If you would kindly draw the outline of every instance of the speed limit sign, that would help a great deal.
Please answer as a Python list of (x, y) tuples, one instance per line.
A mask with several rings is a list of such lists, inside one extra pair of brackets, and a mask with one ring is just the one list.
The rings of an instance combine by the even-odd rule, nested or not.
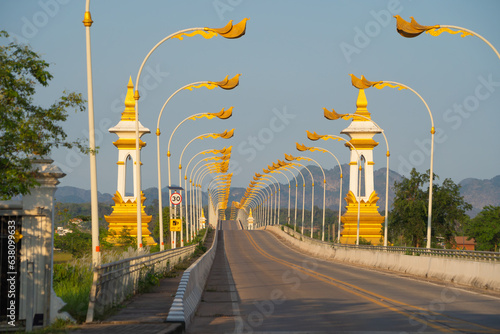
[(173, 205), (178, 205), (182, 202), (182, 198), (181, 194), (177, 193), (172, 193), (170, 197), (170, 201), (172, 204)]

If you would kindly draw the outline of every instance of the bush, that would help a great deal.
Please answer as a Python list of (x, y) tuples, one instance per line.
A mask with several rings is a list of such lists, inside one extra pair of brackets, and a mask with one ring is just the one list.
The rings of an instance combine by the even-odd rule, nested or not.
[(61, 297), (66, 304), (60, 311), (68, 312), (76, 321), (83, 322), (86, 317), (89, 300), (90, 290), (92, 283), (92, 272), (89, 264), (84, 261), (75, 261), (71, 263), (59, 264), (54, 264), (54, 278), (53, 285), (55, 293), (60, 297)]
[(366, 239), (362, 237), (360, 237), (359, 240), (359, 245), (372, 245), (371, 241), (369, 241)]

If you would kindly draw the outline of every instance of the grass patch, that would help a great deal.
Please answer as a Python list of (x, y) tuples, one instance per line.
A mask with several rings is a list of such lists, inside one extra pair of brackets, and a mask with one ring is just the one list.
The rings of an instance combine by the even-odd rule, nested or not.
[(69, 261), (73, 260), (73, 257), (71, 253), (63, 252), (59, 251), (55, 251), (54, 254), (53, 261), (54, 259), (54, 264), (65, 263), (69, 262)]
[(69, 313), (73, 318), (79, 322), (85, 321), (89, 300), (90, 290), (92, 283), (92, 272), (90, 266), (81, 265), (77, 262), (72, 263), (56, 264), (54, 266), (54, 290), (57, 295), (62, 298), (66, 304), (61, 310)]
[(38, 329), (31, 332), (37, 334), (63, 334), (70, 333), (70, 330), (76, 329), (74, 327), (73, 328), (74, 324), (72, 321), (68, 320), (56, 319), (56, 321), (52, 324), (42, 329)]

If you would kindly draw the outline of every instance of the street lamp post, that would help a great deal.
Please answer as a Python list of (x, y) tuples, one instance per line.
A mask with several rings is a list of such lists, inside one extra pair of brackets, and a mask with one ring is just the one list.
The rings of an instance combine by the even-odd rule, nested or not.
[[(204, 134), (196, 137), (186, 144), (180, 156), (179, 163), (179, 187), (182, 181), (182, 158), (186, 149), (194, 140), (199, 139), (209, 138), (210, 137), (215, 138), (219, 138), (228, 139), (232, 137), (234, 132), (234, 128), (228, 132), (227, 130), (221, 134), (209, 133)], [(211, 160), (225, 160), (229, 159), (230, 155), (220, 157), (214, 157), (208, 159)], [(184, 245), (184, 241), (182, 237), (183, 231), (181, 226), (181, 247), (185, 246)], [(180, 217), (182, 220), (182, 202), (179, 207), (180, 211)], [(190, 238), (186, 232), (186, 239)], [(171, 135), (168, 146), (170, 146), (170, 141), (172, 137)], [(188, 228), (187, 221), (186, 222), (186, 228)], [(169, 173), (170, 175), (170, 168)], [(186, 218), (187, 220), (187, 215)]]
[[(158, 180), (158, 191), (159, 213), (160, 244), (160, 251), (164, 251), (163, 228), (163, 217), (162, 198), (161, 175), (160, 143), (159, 139), (161, 133), (159, 127), (161, 116), (169, 100), (176, 94), (187, 87), (193, 87), (202, 83), (207, 83), (205, 82), (200, 82), (187, 85), (179, 89), (173, 94), (169, 98), (162, 107), (157, 122), (157, 128), (156, 132), (157, 138), (157, 158)], [(178, 124), (172, 132), (168, 142), (167, 154), (169, 166), (169, 174), (170, 172), (170, 145), (174, 134), (183, 123), (189, 120), (194, 120), (202, 118), (212, 119), (216, 117), (220, 119), (227, 119), (232, 116), (232, 106), (228, 110), (223, 109), (218, 113), (197, 113), (186, 118)], [(182, 213), (182, 204), (180, 204), (180, 209)], [(179, 186), (181, 186), (181, 181), (179, 181)], [(181, 240), (181, 246), (184, 244)], [(169, 179), (169, 187), (171, 185)]]
[(233, 25), (231, 20), (224, 28), (214, 28), (202, 27), (190, 28), (178, 31), (164, 38), (153, 47), (148, 53), (141, 64), (136, 78), (134, 98), (135, 100), (135, 135), (136, 157), (137, 161), (135, 162), (136, 166), (135, 172), (136, 188), (137, 218), (137, 243), (138, 249), (142, 249), (142, 225), (141, 202), (141, 167), (140, 152), (139, 129), (139, 103), (140, 95), (138, 90), (140, 77), (143, 69), (147, 61), (153, 52), (162, 44), (166, 41), (175, 38), (181, 40), (186, 36), (200, 35), (205, 38), (208, 39), (219, 35), (225, 38), (233, 39), (238, 38), (244, 35), (246, 30), (246, 25), (247, 17), (237, 24)]
[[(294, 229), (296, 226), (297, 206), (298, 185), (297, 177), (295, 175), (292, 171), (287, 168), (289, 164), (283, 161), (278, 160), (279, 167), (286, 171), (290, 172), (293, 177), (295, 181), (295, 207), (294, 212), (295, 210), (294, 217)], [(289, 208), (288, 213), (289, 218), (290, 220), (290, 210)], [(289, 206), (290, 208), (290, 197), (289, 199)]]
[(362, 168), (361, 163), (361, 157), (358, 151), (351, 142), (344, 138), (336, 135), (319, 135), (315, 132), (313, 133), (306, 131), (308, 139), (315, 141), (321, 139), (326, 140), (333, 139), (346, 142), (351, 148), (351, 152), (355, 151), (358, 157), (358, 191), (357, 198), (358, 202), (357, 223), (357, 228), (356, 245), (359, 245), (359, 239), (360, 219), (361, 197), (361, 172)]
[[(200, 81), (191, 83), (183, 86), (170, 95), (163, 105), (158, 116), (156, 133), (157, 139), (157, 158), (158, 180), (158, 193), (159, 211), (160, 233), (160, 249), (164, 248), (163, 239), (163, 211), (162, 198), (161, 175), (160, 141), (160, 137), (161, 133), (160, 128), (160, 123), (163, 112), (170, 101), (176, 94), (183, 90), (193, 90), (193, 88), (198, 88), (205, 87), (209, 89), (213, 89), (217, 87), (227, 90), (234, 89), (239, 83), (239, 75), (237, 75), (229, 80), (227, 76), (224, 80), (218, 82), (210, 81)], [(226, 119), (232, 116), (232, 107), (227, 110), (222, 109), (219, 113), (200, 113), (188, 117), (178, 124), (176, 128), (172, 132), (168, 142), (167, 152), (168, 172), (168, 186), (171, 187), (170, 160), (171, 153), (170, 150), (170, 146), (173, 135), (182, 123), (190, 119), (194, 120), (205, 117), (209, 119), (216, 117), (220, 119)], [(170, 218), (173, 217), (172, 205), (169, 203), (170, 213)], [(169, 196), (171, 195), (171, 191), (169, 188)], [(175, 239), (176, 232), (173, 233)]]
[[(325, 219), (325, 215), (326, 193), (326, 176), (322, 167), (318, 162), (311, 158), (307, 157), (300, 156), (298, 157), (294, 157), (290, 155), (285, 154), (285, 156), (286, 160), (290, 161), (297, 160), (301, 160), (312, 161), (317, 164), (321, 171), (322, 171), (323, 177), (323, 204), (322, 225), (322, 241), (324, 241), (324, 235)], [(313, 238), (313, 219), (311, 219), (311, 238)]]
[[(314, 179), (312, 173), (305, 165), (295, 162), (294, 163), (289, 165), (296, 165), (301, 166), (307, 170), (311, 178), (312, 186), (312, 195), (311, 220), (311, 226), (313, 225), (314, 205)], [(302, 223), (301, 234), (304, 234), (304, 223), (305, 203), (305, 183), (304, 181), (303, 197), (302, 218)], [(286, 157), (288, 155), (285, 155), (285, 159)]]
[(274, 173), (276, 172), (281, 174), (287, 179), (289, 188), (288, 197), (288, 213), (287, 224), (290, 217), (290, 197), (291, 181), (287, 176), (286, 174), (280, 171), (279, 172), (279, 168), (281, 168), (281, 166), (278, 166), (276, 169), (276, 165), (275, 167), (273, 162), (273, 165), (274, 169), (269, 171), (272, 173)]
[(303, 151), (307, 150), (313, 152), (313, 151), (317, 151), (325, 153), (329, 153), (330, 155), (334, 157), (338, 164), (340, 173), (339, 198), (338, 222), (338, 241), (340, 244), (340, 240), (341, 218), (341, 213), (342, 191), (342, 186), (343, 176), (342, 167), (339, 161), (335, 155), (331, 152), (323, 148), (317, 147), (306, 147), (306, 146), (302, 144), (296, 143), (297, 150), (302, 151)]
[(273, 178), (277, 185), (277, 195), (275, 198), (275, 208), (277, 212), (276, 217), (277, 218), (275, 224), (277, 223), (279, 226), (280, 212), (280, 202), (281, 198), (280, 197), (281, 189), (280, 184), (277, 179), (273, 176), (269, 174), (270, 172), (270, 170), (268, 171), (264, 169), (264, 173), (268, 174), (263, 176), (264, 177), (269, 177)]
[[(184, 177), (184, 182), (186, 191), (187, 193), (187, 172), (189, 169), (189, 167), (194, 158), (201, 154), (206, 154), (210, 153), (217, 154), (230, 154), (232, 149), (232, 145), (228, 148), (224, 148), (220, 150), (212, 149), (208, 149), (200, 152), (193, 156), (189, 161), (185, 170)], [(191, 241), (194, 237), (194, 233), (193, 235), (194, 227), (192, 213), (193, 204), (192, 195), (193, 195), (191, 190), (189, 193), (189, 201), (191, 208), (191, 213), (189, 216), (189, 223), (191, 232), (190, 237)], [(188, 207), (186, 204), (185, 209), (185, 214), (187, 220), (188, 214)], [(190, 187), (191, 185), (191, 178), (190, 180)]]
[(93, 267), (99, 265), (101, 261), (100, 255), (99, 234), (98, 205), (97, 172), (95, 136), (94, 114), (93, 91), (92, 65), (91, 50), (91, 43), (90, 28), (93, 22), (91, 18), (90, 9), (90, 0), (86, 0), (86, 9), (83, 22), (86, 32), (86, 49), (87, 71), (88, 106), (89, 139), (89, 146), (90, 152), (89, 156), (90, 168), (91, 205), (91, 219), (92, 241), (92, 263)]
[(392, 81), (369, 81), (362, 75), (360, 79), (351, 74), (352, 82), (353, 86), (359, 89), (363, 89), (371, 87), (374, 87), (378, 89), (381, 89), (385, 87), (398, 88), (398, 90), (407, 89), (413, 92), (424, 104), (429, 114), (431, 122), (431, 145), (430, 160), (429, 183), (428, 217), (427, 232), (427, 243), (426, 248), (431, 248), (431, 236), (432, 214), (433, 181), (434, 177), (433, 169), (434, 151), (434, 138), (435, 130), (433, 116), (431, 111), (428, 105), (421, 95), (414, 90), (410, 87), (401, 83)]
[[(288, 163), (285, 168), (287, 168), (289, 167), (294, 169), (298, 171), (298, 172), (301, 176), (303, 181), (303, 192), (302, 197), (303, 207), (304, 205), (305, 197), (305, 180), (304, 176), (300, 170), (296, 167), (295, 167), (293, 163)], [(296, 227), (297, 219), (297, 198), (298, 200), (297, 192), (298, 188), (296, 185), (295, 209), (294, 218), (294, 230), (296, 230), (297, 226)], [(302, 211), (302, 221), (304, 220), (304, 216), (303, 215), (304, 211), (304, 207), (303, 208)]]

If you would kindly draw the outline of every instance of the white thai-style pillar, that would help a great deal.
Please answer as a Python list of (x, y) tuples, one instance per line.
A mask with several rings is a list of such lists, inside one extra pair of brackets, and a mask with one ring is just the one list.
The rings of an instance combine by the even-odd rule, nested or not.
[[(376, 204), (379, 198), (374, 189), (374, 169), (373, 150), (379, 143), (373, 140), (373, 136), (382, 131), (370, 121), (371, 115), (367, 109), (367, 100), (364, 90), (360, 88), (356, 104), (356, 110), (355, 115), (365, 116), (363, 117), (354, 117), (350, 125), (340, 133), (347, 134), (350, 138), (350, 143), (354, 146), (355, 150), (348, 144), (344, 145), (350, 149), (350, 170), (349, 191), (346, 197), (347, 206), (347, 210), (340, 220), (344, 223), (344, 229), (341, 236), (341, 243), (356, 243), (357, 233), (358, 196), (361, 203), (360, 214), (360, 229), (359, 233), (360, 237), (365, 239), (373, 244), (380, 244), (382, 236), (381, 230), (384, 219), (378, 212)], [(358, 154), (361, 160), (362, 173), (361, 180), (359, 180), (358, 165)], [(359, 182), (361, 182), (360, 192), (358, 195), (358, 190)]]
[(249, 215), (247, 219), (248, 226), (247, 229), (249, 230), (253, 230), (254, 228), (254, 224), (253, 226), (254, 220), (254, 219), (252, 215), (252, 211), (250, 208), (249, 213)]
[[(131, 237), (137, 237), (137, 205), (136, 201), (137, 195), (135, 185), (137, 172), (135, 142), (135, 104), (132, 79), (130, 78), (127, 88), (127, 92), (125, 100), (125, 108), (119, 123), (107, 131), (114, 133), (119, 137), (113, 144), (118, 148), (117, 175), (117, 190), (113, 198), (115, 204), (112, 214), (104, 217), (109, 224), (110, 240), (112, 243), (119, 236), (123, 229), (127, 229)], [(151, 220), (153, 216), (147, 216), (144, 210), (145, 195), (141, 191), (142, 219), (142, 235), (143, 243), (147, 245), (151, 245), (155, 243), (148, 229), (148, 224)], [(127, 173), (132, 173), (133, 177), (133, 188), (133, 195), (126, 195), (127, 183)], [(151, 131), (139, 123), (139, 138)], [(133, 164), (132, 170), (127, 170), (127, 159), (130, 159)], [(139, 144), (141, 149), (147, 144), (143, 141), (139, 140)]]

